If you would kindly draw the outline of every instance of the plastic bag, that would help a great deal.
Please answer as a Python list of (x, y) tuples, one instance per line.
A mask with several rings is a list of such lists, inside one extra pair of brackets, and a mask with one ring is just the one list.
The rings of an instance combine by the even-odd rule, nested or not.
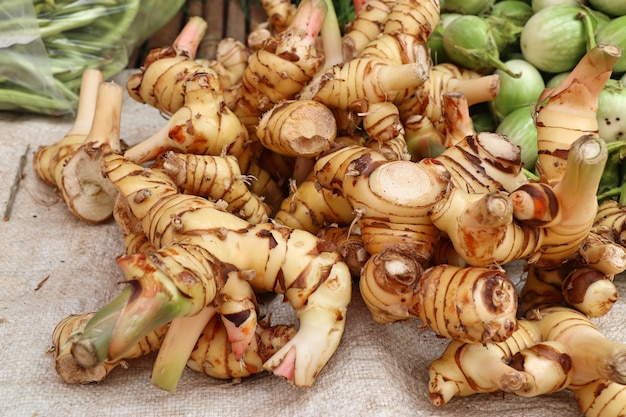
[(0, 66), (0, 110), (26, 109), (30, 111), (54, 114), (59, 113), (66, 113), (72, 110), (71, 103), (56, 85), (43, 41), (40, 35), (34, 8), (31, 1), (6, 0), (0, 3)]
[(23, 111), (54, 115), (71, 113), (76, 109), (82, 73), (88, 68), (100, 68), (107, 79), (127, 67), (129, 57), (134, 48), (169, 21), (184, 4), (184, 0), (170, 0), (166, 2), (159, 0), (3, 0), (0, 4), (0, 110)]

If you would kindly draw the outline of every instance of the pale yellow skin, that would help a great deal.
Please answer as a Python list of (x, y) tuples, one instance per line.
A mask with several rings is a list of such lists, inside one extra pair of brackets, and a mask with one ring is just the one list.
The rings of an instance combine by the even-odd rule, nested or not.
[(195, 61), (206, 67), (210, 68), (218, 74), (224, 88), (228, 89), (237, 85), (241, 80), (249, 59), (250, 52), (244, 43), (231, 37), (227, 37), (220, 40), (216, 49), (216, 56), (215, 60), (197, 59)]
[(607, 275), (592, 267), (583, 267), (578, 269), (568, 276), (563, 282), (563, 294), (567, 303), (590, 317), (596, 318), (603, 316), (609, 312), (619, 297), (619, 293), (613, 281), (613, 275)]
[(384, 26), (383, 33), (392, 35), (401, 34), (413, 36), (421, 41), (426, 42), (439, 22), (440, 14), (440, 4), (439, 0), (401, 0), (393, 2), (391, 9)]
[[(389, 141), (398, 136), (404, 134), (404, 129), (400, 121), (397, 107), (392, 102), (383, 102), (379, 103), (372, 103), (369, 107), (368, 111), (363, 114), (363, 127), (365, 131), (371, 138), (380, 142)], [(405, 143), (405, 148), (402, 153), (406, 156), (407, 152)], [(406, 159), (401, 157), (393, 158), (394, 159)]]
[(146, 103), (164, 113), (168, 115), (173, 114), (184, 105), (185, 95), (185, 86), (188, 76), (192, 75), (202, 68), (201, 64), (193, 60), (199, 45), (207, 30), (207, 22), (199, 16), (192, 16), (187, 22), (171, 45), (149, 51), (144, 63), (139, 72), (130, 76), (126, 84), (126, 88), (130, 97), (141, 103)]
[[(428, 74), (428, 63), (421, 62), (392, 65), (377, 57), (367, 57), (363, 56), (345, 63), (345, 65), (332, 67), (323, 78), (311, 98), (321, 102), (329, 107), (349, 110), (359, 112), (367, 111), (370, 103), (389, 101), (393, 101), (399, 92), (422, 85), (426, 81)], [(361, 79), (362, 83), (351, 83), (347, 80)]]
[(518, 147), (505, 137), (496, 133), (486, 132), (481, 132), (474, 135), (466, 136), (454, 145), (447, 148), (439, 155), (435, 159), (443, 164), (450, 173), (452, 183), (457, 187), (469, 193), (474, 194), (497, 191), (505, 191), (512, 192), (528, 182), (522, 170), (521, 154)]
[(266, 40), (260, 49), (256, 50), (251, 56), (242, 78), (241, 95), (235, 106), (235, 112), (250, 132), (254, 131), (260, 116), (282, 100), (293, 99), (300, 90), (310, 81), (320, 68), (325, 58), (317, 49), (316, 42), (320, 21), (316, 23), (316, 18), (306, 19), (321, 12), (312, 10), (311, 2), (302, 2), (286, 29)]
[(572, 143), (585, 133), (598, 137), (598, 124), (596, 116), (598, 104), (598, 97), (604, 86), (611, 75), (613, 66), (619, 58), (619, 50), (614, 46), (603, 45), (593, 48), (586, 53), (568, 76), (555, 89), (546, 89), (539, 98), (534, 116), (537, 131), (538, 159), (536, 165), (537, 171), (548, 183), (552, 184), (560, 181), (566, 168), (567, 155)]
[[(459, 188), (453, 188), (449, 197), (434, 209), (430, 217), (435, 226), (444, 232), (452, 242), (458, 255), (469, 265), (481, 266), (502, 265), (517, 259), (524, 259), (529, 257), (537, 251), (540, 246), (542, 235), (533, 228), (523, 228), (513, 221), (512, 210), (507, 210), (497, 213), (493, 210), (499, 207), (493, 207), (489, 212), (489, 216), (485, 217), (480, 214), (483, 210), (478, 209), (488, 204), (484, 201), (496, 197), (506, 202), (506, 195), (497, 193), (481, 194), (464, 192)], [(496, 223), (486, 224), (482, 221), (489, 221), (499, 218), (503, 221)]]
[[(249, 281), (254, 272), (250, 271), (231, 271), (225, 284), (221, 290), (219, 296), (216, 301), (217, 307), (217, 312), (220, 314), (222, 322), (228, 334), (228, 339), (231, 344), (231, 348), (236, 359), (240, 359), (251, 344), (257, 324), (257, 313), (256, 296)], [(233, 317), (244, 314), (248, 316), (241, 322), (236, 321)]]
[(335, 139), (337, 134), (336, 122), (333, 114), (327, 107), (320, 103), (312, 100), (284, 100), (275, 105), (269, 110), (263, 114), (256, 128), (256, 137), (265, 148), (284, 156), (293, 157), (314, 158), (329, 148)]
[(623, 246), (626, 242), (626, 209), (620, 205), (617, 201), (608, 199), (603, 201), (599, 204), (593, 227), (596, 232), (606, 236), (615, 242)]
[[(417, 0), (383, 1), (374, 0), (365, 2), (350, 25), (350, 29), (344, 36), (342, 40), (345, 60), (348, 61), (363, 55), (367, 55), (371, 47), (382, 39), (387, 38), (386, 42), (394, 38), (404, 38), (414, 44), (424, 45), (439, 22), (440, 14), (439, 0)], [(395, 52), (385, 54), (389, 59), (400, 59), (405, 54)], [(405, 52), (411, 49), (405, 47)], [(410, 61), (416, 62), (415, 58)]]
[(314, 178), (310, 177), (297, 186), (293, 188), (289, 196), (284, 199), (279, 209), (273, 217), (275, 221), (290, 227), (304, 230), (315, 233), (327, 225), (334, 224), (347, 225), (355, 218), (350, 203), (344, 197), (324, 188), (318, 187)]
[(357, 215), (357, 219), (366, 250), (371, 254), (379, 252), (385, 247), (399, 243), (412, 247), (420, 247), (420, 255), (427, 259), (432, 251), (432, 246), (438, 238), (438, 232), (427, 217), (429, 210), (439, 201), (445, 198), (449, 190), (449, 175), (443, 166), (427, 161), (417, 164), (404, 160), (389, 161), (382, 153), (357, 145), (348, 145), (318, 159), (314, 168), (317, 179), (322, 187), (335, 191), (348, 200)]
[(159, 349), (164, 335), (167, 330), (167, 325), (156, 329), (138, 342), (132, 349), (128, 350), (125, 358), (110, 362), (106, 361), (92, 368), (82, 368), (71, 355), (71, 343), (73, 334), (84, 326), (95, 313), (87, 313), (80, 315), (72, 315), (65, 318), (56, 325), (52, 335), (52, 344), (54, 351), (55, 368), (58, 374), (64, 382), (72, 384), (85, 384), (99, 382), (105, 379), (117, 366), (126, 367), (125, 359), (131, 359), (146, 355)]
[[(168, 391), (173, 391), (184, 368), (191, 350), (196, 346), (201, 333), (217, 313), (221, 318), (231, 351), (236, 360), (241, 360), (245, 354), (249, 356), (254, 352), (247, 353), (254, 338), (257, 326), (256, 297), (247, 279), (251, 272), (231, 271), (227, 280), (220, 290), (219, 295), (214, 301), (215, 306), (207, 306), (192, 316), (178, 317), (171, 321), (166, 335), (163, 339), (158, 355), (155, 361), (151, 378), (153, 384)], [(128, 208), (118, 203), (116, 211), (116, 220), (125, 232), (125, 246), (127, 255), (158, 251), (138, 225), (132, 222), (132, 213), (123, 212)], [(221, 375), (219, 370), (206, 370), (208, 375)], [(247, 318), (241, 323), (240, 315), (247, 312)], [(208, 279), (215, 278), (210, 274), (202, 275)], [(213, 298), (215, 294), (211, 293), (208, 298)], [(202, 271), (192, 270), (201, 275)], [(218, 346), (213, 341), (211, 346)], [(247, 364), (246, 369), (250, 368)]]
[(175, 51), (171, 50), (172, 56), (163, 57), (151, 63), (140, 73), (132, 75), (128, 80), (126, 86), (129, 95), (135, 100), (141, 103), (145, 103), (168, 115), (175, 114), (184, 104), (184, 88), (188, 74), (193, 74), (204, 67), (200, 63), (192, 60), (188, 57), (183, 55), (174, 55)]
[(113, 82), (103, 82), (98, 85), (95, 110), (90, 130), (83, 144), (74, 151), (73, 155), (65, 160), (56, 170), (56, 180), (64, 201), (72, 213), (82, 220), (93, 223), (99, 223), (105, 221), (111, 216), (115, 200), (116, 193), (110, 183), (102, 178), (99, 162), (93, 159), (94, 149), (104, 146), (119, 151), (121, 147), (120, 130), (123, 95), (123, 88)]
[[(466, 192), (458, 187), (452, 190), (450, 198), (441, 202), (429, 216), (436, 226), (447, 234), (461, 257), (469, 264), (483, 266), (494, 265), (503, 265), (514, 260), (534, 258), (544, 266), (558, 264), (578, 250), (590, 232), (596, 215), (597, 203), (595, 191), (599, 182), (607, 155), (604, 142), (592, 137), (584, 137), (575, 142), (571, 151), (567, 169), (561, 181), (552, 188), (558, 200), (559, 222), (540, 229), (515, 220), (511, 211), (502, 210), (503, 221), (495, 225), (487, 223), (491, 219), (480, 215), (481, 211), (471, 211), (472, 207), (482, 204), (484, 199), (492, 198), (493, 194), (479, 194)], [(487, 245), (480, 243), (485, 236), (492, 236)], [(506, 200), (511, 198), (506, 194), (502, 194), (499, 199)], [(502, 206), (492, 206), (492, 213), (495, 217), (495, 210)]]
[(411, 94), (403, 97), (397, 102), (402, 120), (407, 120), (410, 116), (421, 115), (433, 124), (434, 132), (443, 133), (443, 104), (444, 94), (451, 92), (461, 92), (466, 98), (469, 105), (487, 101), (494, 98), (499, 90), (499, 78), (495, 76), (482, 76), (476, 72), (462, 68), (450, 63), (444, 63), (430, 66), (428, 72), (428, 78), (419, 89), (410, 92)]
[(592, 230), (589, 234), (582, 249), (582, 255), (589, 266), (598, 270), (608, 276), (612, 276), (620, 273), (626, 271), (626, 248), (605, 236), (596, 233)]
[(516, 322), (517, 300), (514, 286), (506, 274), (494, 268), (466, 267), (459, 267), (448, 265), (438, 265), (422, 270), (417, 261), (408, 253), (390, 247), (370, 257), (362, 268), (360, 279), (360, 288), (363, 298), (375, 321), (383, 323), (418, 318), (428, 327), (440, 335), (453, 340), (475, 343), (484, 343), (506, 340), (515, 330)]
[[(269, 223), (252, 224), (229, 213), (219, 210), (214, 204), (203, 198), (173, 192), (168, 184), (164, 184), (162, 192), (157, 183), (150, 181), (150, 171), (130, 162), (119, 155), (105, 155), (105, 173), (127, 200), (133, 213), (141, 221), (144, 230), (156, 248), (161, 248), (180, 241), (190, 248), (195, 246), (207, 251), (222, 263), (233, 265), (236, 269), (255, 271), (250, 283), (255, 289), (282, 293), (295, 309), (300, 323), (298, 333), (264, 364), (265, 368), (287, 377), (297, 386), (309, 386), (336, 349), (343, 333), (346, 311), (351, 295), (351, 278), (349, 270), (336, 251), (325, 251), (319, 239), (307, 232)], [(153, 191), (145, 194), (146, 186)], [(241, 256), (247, 252), (255, 256)], [(154, 193), (160, 198), (150, 198)]]
[(220, 379), (234, 379), (246, 377), (264, 371), (263, 365), (267, 359), (288, 342), (296, 333), (295, 327), (284, 325), (273, 326), (267, 328), (257, 325), (250, 346), (241, 357), (236, 356), (231, 349), (232, 345), (229, 341), (227, 331), (216, 315), (209, 321), (190, 356), (187, 366), (195, 371), (202, 372), (209, 376)]
[[(245, 175), (253, 180), (250, 183), (249, 188), (252, 193), (263, 198), (263, 202), (269, 206), (271, 213), (275, 213), (285, 196), (281, 187), (281, 182), (273, 177), (268, 170), (262, 167), (259, 163), (261, 161), (250, 161), (246, 170), (245, 171)], [(239, 157), (238, 159), (239, 163), (241, 160)]]
[(296, 6), (288, 0), (262, 0), (261, 4), (268, 17), (268, 22), (275, 33), (279, 33), (287, 29), (296, 12)]
[[(520, 372), (508, 366), (505, 360), (521, 350), (538, 343), (542, 338), (533, 324), (520, 321), (517, 329), (510, 338), (502, 342), (494, 344), (486, 344), (464, 343), (457, 341), (451, 341), (441, 357), (432, 362), (429, 369), (429, 393), (431, 401), (436, 405), (441, 406), (447, 403), (455, 396), (466, 396), (483, 392), (493, 392), (500, 389), (498, 385), (500, 380), (507, 380), (519, 379), (519, 386), (523, 386), (527, 378)], [(458, 361), (454, 357), (459, 357)]]
[[(498, 74), (482, 75), (474, 71), (465, 69), (450, 63), (442, 63), (430, 66), (428, 79), (417, 89), (404, 96), (399, 96), (396, 100), (400, 113), (401, 119), (405, 127), (407, 144), (413, 160), (436, 156), (458, 139), (453, 137), (455, 133), (460, 136), (458, 125), (452, 129), (450, 120), (456, 118), (446, 113), (445, 107), (446, 95), (451, 94), (461, 94), (469, 106), (494, 99), (498, 94), (500, 87), (500, 80)], [(464, 129), (469, 133), (469, 122)]]
[[(437, 266), (428, 269), (439, 232), (427, 216), (433, 208), (447, 200), (450, 192), (450, 175), (443, 165), (432, 159), (426, 159), (416, 163), (409, 161), (389, 161), (381, 153), (356, 145), (348, 145), (322, 157), (317, 162), (314, 169), (320, 185), (345, 197), (357, 214), (355, 221), (358, 226), (364, 247), (371, 256), (365, 263), (361, 272), (360, 291), (375, 321), (387, 322), (419, 317), (425, 324), (446, 337), (475, 341), (500, 340), (509, 336), (515, 325), (516, 299), (514, 287), (506, 276), (495, 270), (476, 268), (461, 269), (449, 266)], [(450, 289), (448, 294), (437, 291), (439, 285)], [(491, 297), (487, 287), (499, 289)], [(455, 314), (462, 304), (463, 316)]]
[(467, 98), (462, 93), (456, 92), (448, 92), (443, 95), (444, 118), (445, 134), (444, 147), (448, 148), (463, 141), (466, 137), (476, 135), (477, 133), (474, 128), (472, 119), (469, 110), (469, 104)]
[(561, 305), (570, 306), (591, 317), (600, 317), (609, 312), (618, 298), (618, 292), (613, 282), (613, 275), (605, 275), (602, 271), (587, 264), (584, 258), (578, 259), (574, 258), (564, 263), (561, 267), (549, 268), (540, 268), (536, 265), (529, 265), (524, 285), (520, 292), (520, 314), (524, 315), (535, 309), (555, 305)]
[[(233, 354), (226, 330), (218, 316), (214, 315), (206, 324), (198, 337), (194, 342), (194, 348), (185, 364), (192, 370), (204, 373), (212, 378), (227, 379), (246, 377), (263, 371), (263, 362), (273, 353), (286, 343), (296, 332), (295, 327), (282, 325), (270, 327), (256, 326), (250, 346), (241, 357)], [(52, 341), (56, 370), (64, 382), (71, 384), (88, 384), (104, 381), (116, 367), (125, 368), (129, 366), (128, 360), (138, 358), (160, 349), (164, 338), (170, 327), (166, 325), (158, 328), (151, 332), (129, 350), (123, 359), (111, 362), (105, 361), (93, 368), (81, 368), (75, 361), (70, 352), (72, 334), (86, 324), (95, 313), (69, 316), (58, 323), (53, 332)]]
[(578, 387), (571, 387), (575, 394), (577, 403), (585, 417), (620, 417), (626, 414), (626, 385), (620, 384), (601, 378)]
[(184, 101), (182, 106), (176, 110), (164, 126), (152, 136), (132, 146), (125, 152), (125, 156), (134, 162), (141, 163), (153, 160), (167, 150), (175, 150), (180, 152), (215, 155), (220, 155), (224, 152), (238, 157), (246, 152), (246, 145), (248, 138), (247, 130), (234, 113), (224, 104), (223, 89), (215, 72), (207, 68), (200, 67), (192, 74), (186, 76)]
[[(359, 113), (368, 111), (371, 104), (385, 102), (391, 102), (398, 104), (418, 90), (427, 81), (430, 62), (428, 50), (424, 42), (420, 42), (417, 36), (406, 33), (384, 33), (369, 42), (359, 54), (350, 59), (331, 65), (327, 65), (299, 94), (300, 98), (317, 100), (332, 108)], [(405, 22), (407, 32), (416, 25), (412, 22)], [(419, 15), (423, 10), (416, 5), (412, 12)], [(412, 3), (408, 2), (396, 2), (389, 7), (402, 7), (402, 3)], [(418, 26), (417, 31), (423, 30), (428, 31), (428, 25)], [(344, 55), (357, 52), (344, 49)], [(363, 80), (357, 84), (349, 80)]]
[(574, 372), (571, 383), (575, 386), (582, 385), (601, 377), (622, 384), (626, 383), (626, 345), (606, 338), (598, 327), (585, 315), (573, 309), (565, 307), (553, 307), (540, 310), (536, 318), (530, 318), (538, 320), (544, 340), (554, 340), (563, 343), (567, 348), (572, 360)]
[(381, 25), (386, 21), (387, 17), (391, 10), (389, 2), (378, 0), (369, 0), (357, 13), (355, 17), (350, 24), (350, 28), (343, 37), (344, 58), (346, 61), (357, 57), (363, 49), (381, 33)]
[(33, 159), (33, 167), (38, 177), (47, 183), (56, 187), (60, 185), (62, 171), (65, 164), (74, 154), (79, 147), (84, 144), (91, 129), (95, 113), (99, 86), (104, 80), (103, 73), (95, 68), (84, 71), (82, 78), (77, 113), (71, 128), (62, 139), (52, 144), (41, 147), (35, 152)]
[(227, 205), (227, 210), (251, 223), (267, 222), (270, 212), (270, 207), (259, 197), (250, 191), (249, 185), (254, 179), (242, 175), (240, 168), (235, 157), (231, 155), (218, 156), (189, 154), (170, 152), (166, 152), (163, 157), (163, 170), (187, 193), (204, 197), (214, 201), (223, 200)]
[[(613, 381), (611, 389), (612, 395), (620, 395), (620, 384), (624, 383), (625, 369), (621, 364), (626, 353), (626, 346), (606, 338), (588, 317), (569, 307), (552, 307), (535, 311), (535, 317), (519, 320), (517, 329), (509, 339), (497, 344), (468, 344), (452, 341), (442, 356), (431, 364), (429, 390), (431, 401), (437, 405), (443, 405), (454, 397), (503, 390), (526, 396), (535, 396), (570, 388), (576, 391), (587, 385), (587, 391), (580, 391), (581, 407), (584, 412), (594, 400), (589, 388), (600, 378)], [(523, 354), (527, 360), (515, 363), (515, 354)], [(551, 344), (552, 353), (545, 350), (546, 343)], [(605, 396), (598, 404), (609, 400)], [(544, 345), (540, 350), (535, 348), (540, 345)], [(516, 369), (521, 364), (523, 369)]]

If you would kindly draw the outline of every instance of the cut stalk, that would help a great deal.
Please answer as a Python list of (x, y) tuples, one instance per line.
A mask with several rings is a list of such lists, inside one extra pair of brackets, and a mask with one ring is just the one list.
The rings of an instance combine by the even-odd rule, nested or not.
[(415, 304), (416, 294), (419, 282), (419, 278), (423, 272), (423, 268), (415, 258), (406, 253), (395, 248), (388, 248), (374, 255), (366, 262), (360, 275), (359, 285), (361, 294), (374, 320), (379, 323), (388, 323), (418, 317), (417, 313), (410, 310)]
[(408, 64), (400, 65), (396, 66), (392, 65), (385, 65), (380, 67), (378, 78), (380, 85), (384, 90), (393, 91), (400, 91), (414, 87), (423, 84), (428, 78), (428, 72), (426, 67), (421, 63), (410, 63)]
[(443, 98), (444, 108), (445, 140), (444, 146), (449, 147), (455, 145), (463, 140), (466, 136), (471, 136), (475, 134), (474, 125), (469, 112), (469, 104), (465, 96), (459, 92), (445, 93)]
[(72, 157), (68, 159), (57, 180), (65, 202), (73, 213), (83, 220), (96, 223), (103, 221), (111, 216), (116, 195), (115, 189), (111, 183), (101, 175), (101, 162), (93, 152), (93, 148), (105, 147), (115, 150), (121, 150), (120, 129), (123, 94), (123, 90), (119, 85), (109, 82), (99, 84), (93, 123), (83, 145), (78, 148)]
[(190, 59), (195, 57), (199, 46), (206, 32), (208, 25), (206, 21), (199, 16), (192, 16), (175, 39), (172, 45), (176, 50), (187, 55)]
[(77, 112), (72, 126), (61, 140), (51, 145), (39, 148), (36, 152), (33, 158), (33, 167), (38, 176), (47, 183), (56, 187), (60, 186), (60, 174), (66, 162), (85, 141), (91, 129), (96, 109), (98, 90), (104, 79), (103, 72), (93, 69), (88, 69), (83, 73), (82, 78)]
[(256, 129), (257, 136), (260, 142), (267, 148), (282, 155), (297, 157), (313, 158), (329, 148), (336, 136), (337, 130), (336, 122), (332, 112), (324, 105), (312, 100), (286, 100), (276, 105), (262, 116)]
[(513, 205), (514, 215), (516, 220), (528, 225), (544, 227), (549, 227), (559, 223), (561, 219), (561, 207), (559, 201), (552, 188), (548, 184), (537, 182), (532, 182), (527, 184), (524, 184), (510, 194), (510, 198)]
[(462, 224), (464, 228), (486, 231), (489, 229), (497, 228), (508, 225), (512, 220), (513, 208), (509, 198), (504, 193), (487, 193), (484, 197), (470, 203), (462, 213), (458, 220)]
[(474, 104), (486, 102), (493, 99), (498, 95), (500, 88), (500, 77), (496, 74), (492, 74), (469, 79), (453, 78), (449, 81), (449, 91), (452, 91), (460, 93), (464, 95), (470, 106)]
[(67, 383), (74, 384), (84, 384), (100, 382), (106, 378), (112, 370), (119, 366), (124, 367), (127, 359), (134, 359), (145, 355), (158, 349), (168, 326), (161, 327), (150, 333), (129, 351), (122, 360), (114, 361), (105, 361), (91, 368), (84, 368), (78, 364), (71, 351), (74, 335), (93, 317), (94, 312), (80, 315), (71, 315), (59, 322), (53, 331), (52, 340), (54, 351), (55, 368), (60, 377)]
[(78, 364), (85, 368), (91, 368), (101, 363), (107, 358), (111, 336), (114, 330), (121, 313), (125, 305), (129, 302), (136, 291), (132, 285), (128, 285), (114, 300), (100, 310), (86, 323), (85, 328), (75, 334), (72, 338), (72, 344), (71, 351)]
[(598, 208), (596, 196), (597, 191), (607, 158), (607, 151), (605, 142), (593, 134), (582, 136), (574, 142), (569, 152), (566, 168), (560, 182), (552, 188), (560, 202), (561, 218), (558, 224), (546, 229), (545, 242), (541, 259), (548, 262), (559, 262), (578, 250), (592, 228)]

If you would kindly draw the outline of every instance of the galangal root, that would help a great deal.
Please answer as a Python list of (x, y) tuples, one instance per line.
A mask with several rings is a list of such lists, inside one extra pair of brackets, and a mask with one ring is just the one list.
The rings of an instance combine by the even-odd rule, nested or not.
[[(180, 316), (195, 316), (203, 307), (212, 305), (231, 278), (227, 274), (231, 269), (246, 272), (249, 285), (261, 291), (282, 293), (295, 309), (300, 323), (298, 333), (265, 363), (264, 367), (300, 386), (308, 386), (339, 345), (345, 324), (346, 309), (351, 296), (351, 278), (349, 270), (336, 251), (325, 249), (323, 242), (311, 233), (268, 222), (252, 224), (220, 208), (216, 203), (194, 195), (180, 194), (174, 184), (116, 153), (103, 155), (105, 174), (118, 189), (122, 199), (139, 222), (156, 250), (119, 257), (118, 261), (131, 285), (114, 301), (91, 320), (73, 342), (75, 355), (80, 363), (88, 367), (106, 360), (116, 360), (122, 357), (127, 349), (152, 330)], [(247, 252), (255, 256), (240, 256)]]
[(606, 339), (595, 325), (582, 313), (567, 307), (552, 307), (538, 310), (518, 322), (519, 328), (505, 341), (494, 344), (481, 344), (452, 341), (442, 356), (431, 364), (430, 370), (429, 395), (435, 405), (444, 405), (455, 396), (464, 396), (482, 392), (504, 391), (523, 396), (534, 396), (551, 393), (567, 388), (575, 389), (601, 379), (617, 384), (626, 384), (626, 345)]
[[(186, 364), (189, 368), (217, 379), (230, 379), (246, 377), (263, 371), (263, 363), (294, 336), (296, 329), (292, 326), (284, 325), (268, 326), (258, 323), (255, 327), (251, 343), (242, 356), (237, 357), (234, 353), (225, 327), (218, 316), (213, 316), (202, 330)], [(79, 365), (71, 353), (71, 345), (74, 333), (87, 323), (95, 313), (69, 316), (57, 324), (53, 334), (54, 355), (57, 373), (65, 382), (75, 384), (85, 384), (103, 381), (116, 367), (128, 367), (127, 361), (159, 350), (168, 328), (167, 324), (152, 331), (126, 352), (123, 358), (115, 361), (105, 361), (91, 368), (86, 368)]]
[[(354, 281), (374, 321), (384, 323), (414, 319), (451, 342), (430, 368), (429, 394), (433, 404), (444, 405), (455, 396), (501, 391), (529, 397), (571, 389), (587, 416), (603, 415), (595, 411), (624, 396), (626, 347), (603, 336), (590, 319), (607, 314), (619, 297), (612, 280), (626, 269), (625, 209), (607, 201), (599, 207), (596, 194), (608, 156), (607, 146), (597, 133), (596, 112), (598, 95), (620, 53), (610, 44), (591, 48), (570, 75), (557, 88), (545, 90), (535, 108), (534, 120), (538, 135), (538, 179), (526, 176), (519, 147), (503, 135), (475, 130), (469, 107), (496, 98), (500, 87), (498, 74), (485, 75), (450, 64), (433, 65), (426, 42), (439, 22), (440, 6), (437, 0), (367, 1), (359, 9), (355, 20), (340, 39), (328, 7), (320, 0), (304, 0), (296, 7), (288, 2), (263, 0), (269, 18), (244, 45), (230, 40), (214, 62), (194, 56), (207, 24), (194, 17), (172, 45), (153, 50), (142, 67), (125, 85), (129, 96), (170, 117), (156, 133), (125, 148), (119, 140), (120, 91), (94, 71), (86, 71), (76, 123), (62, 140), (37, 152), (34, 167), (42, 180), (63, 190), (66, 184), (89, 184), (91, 188), (70, 187), (67, 204), (71, 210), (102, 192), (108, 197), (98, 218), (78, 216), (94, 223), (112, 216), (124, 236), (125, 252), (116, 258), (127, 284), (118, 296), (94, 314), (69, 316), (53, 331), (57, 372), (69, 383), (100, 381), (113, 369), (151, 351), (158, 352), (150, 382), (172, 392), (186, 367), (217, 378), (240, 378), (266, 370), (304, 388), (310, 386), (336, 351), (343, 337)], [(268, 325), (257, 299), (261, 292), (280, 293), (295, 311), (298, 324)], [(525, 280), (517, 290), (506, 270), (513, 262), (525, 263)]]

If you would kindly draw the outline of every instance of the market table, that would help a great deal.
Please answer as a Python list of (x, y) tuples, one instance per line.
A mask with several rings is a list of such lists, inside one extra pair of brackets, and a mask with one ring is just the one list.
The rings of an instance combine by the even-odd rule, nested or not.
[[(567, 391), (531, 399), (508, 394), (483, 394), (455, 399), (439, 409), (429, 402), (427, 390), (429, 363), (443, 352), (447, 342), (415, 321), (386, 324), (375, 324), (355, 289), (348, 314), (346, 331), (338, 350), (310, 388), (298, 388), (267, 372), (236, 382), (213, 379), (186, 368), (176, 390), (170, 393), (157, 389), (149, 383), (154, 354), (130, 362), (128, 369), (117, 368), (103, 383), (88, 385), (67, 385), (56, 374), (50, 349), (52, 330), (59, 321), (69, 315), (97, 310), (118, 294), (123, 277), (114, 259), (122, 252), (122, 235), (113, 220), (92, 226), (71, 215), (59, 195), (36, 177), (32, 168), (32, 156), (38, 146), (50, 144), (60, 139), (72, 125), (72, 117), (51, 117), (0, 112), (0, 199), (3, 211), (8, 201), (12, 184), (19, 170), (21, 155), (26, 154), (26, 162), (9, 220), (0, 222), (0, 364), (0, 416), (125, 416), (148, 415), (171, 416), (387, 416), (401, 417), (442, 416), (571, 417), (581, 415), (572, 393)], [(123, 106), (121, 136), (129, 145), (147, 137), (165, 122), (153, 108), (136, 103), (126, 96)], [(595, 321), (609, 338), (626, 343), (626, 333), (621, 329), (626, 312), (626, 304), (620, 299), (609, 314)], [(269, 305), (273, 322), (294, 320), (288, 304), (276, 299)], [(616, 277), (617, 288), (626, 293), (626, 277)], [(523, 278), (520, 270), (511, 270), (511, 278), (519, 284)], [(128, 73), (116, 78), (122, 84)]]

